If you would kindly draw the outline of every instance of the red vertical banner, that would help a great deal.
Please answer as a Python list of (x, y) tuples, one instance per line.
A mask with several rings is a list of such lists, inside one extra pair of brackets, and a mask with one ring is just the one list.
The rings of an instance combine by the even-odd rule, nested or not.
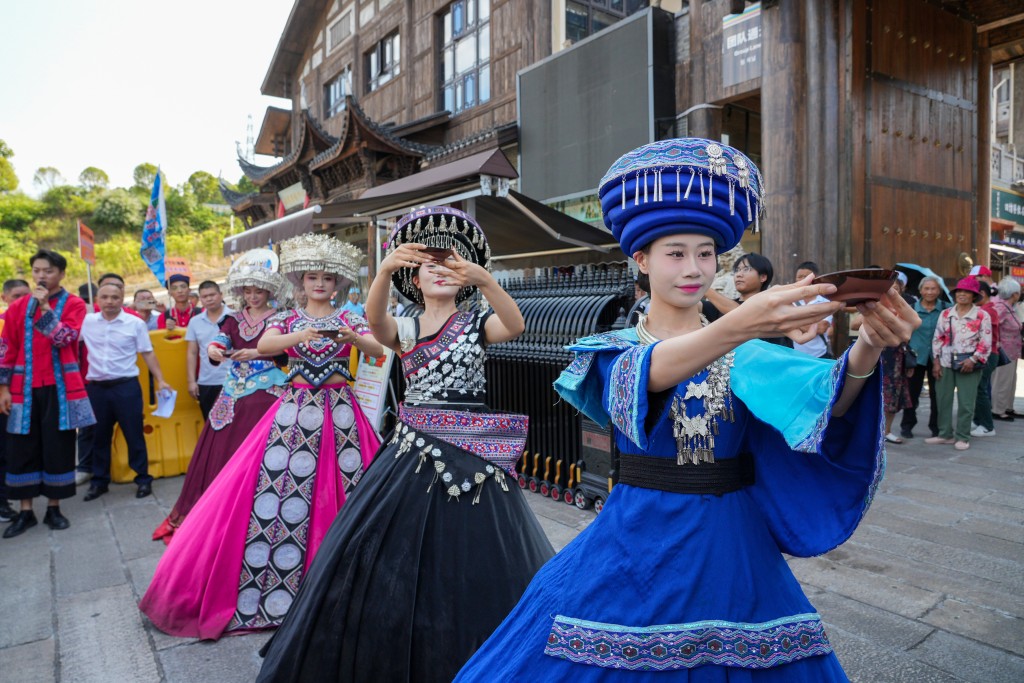
[(95, 266), (95, 253), (94, 232), (83, 223), (78, 220), (78, 234), (80, 254), (82, 259), (91, 266)]

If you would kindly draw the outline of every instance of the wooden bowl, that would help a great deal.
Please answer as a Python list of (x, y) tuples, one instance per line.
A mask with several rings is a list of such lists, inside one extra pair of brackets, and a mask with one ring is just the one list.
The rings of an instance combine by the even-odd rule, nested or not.
[(811, 284), (834, 284), (838, 291), (825, 297), (833, 301), (840, 301), (848, 306), (852, 306), (870, 301), (878, 301), (884, 293), (888, 291), (896, 280), (897, 274), (896, 270), (880, 269), (856, 269), (852, 270), (839, 271), (822, 275), (813, 280)]

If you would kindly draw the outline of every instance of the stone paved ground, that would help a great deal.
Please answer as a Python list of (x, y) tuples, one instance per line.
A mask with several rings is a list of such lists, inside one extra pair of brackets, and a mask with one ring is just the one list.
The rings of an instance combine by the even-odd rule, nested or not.
[[(1024, 419), (1011, 423), (998, 423), (995, 437), (976, 439), (971, 450), (960, 453), (947, 446), (924, 446), (920, 437), (905, 445), (890, 447), (888, 473), (869, 513), (849, 543), (822, 557), (790, 560), (791, 567), (822, 614), (839, 657), (852, 680), (868, 682), (930, 681), (1020, 682), (1024, 677)], [(112, 486), (110, 494), (88, 504), (77, 498), (62, 505), (73, 526), (65, 532), (51, 532), (41, 524), (18, 538), (0, 541), (0, 680), (23, 683), (252, 682), (259, 667), (257, 652), (267, 635), (229, 637), (215, 643), (169, 637), (152, 628), (136, 609), (164, 547), (149, 538), (176, 498), (183, 479), (179, 477), (155, 482), (155, 496), (136, 501), (133, 486)], [(562, 548), (593, 519), (593, 513), (526, 494), (556, 547)], [(1024, 399), (1015, 408), (1024, 414)]]

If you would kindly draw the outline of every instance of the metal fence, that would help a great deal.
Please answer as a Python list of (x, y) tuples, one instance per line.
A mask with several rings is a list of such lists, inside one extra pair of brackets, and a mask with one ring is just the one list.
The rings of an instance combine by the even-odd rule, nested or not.
[[(535, 277), (506, 279), (502, 284), (520, 306), (526, 323), (525, 333), (515, 340), (489, 348), (486, 369), (488, 384), (488, 401), (495, 409), (529, 415), (530, 425), (526, 451), (519, 465), (522, 486), (571, 504), (579, 490), (580, 474), (578, 466), (583, 451), (582, 416), (571, 406), (559, 398), (551, 386), (559, 374), (572, 360), (572, 353), (563, 348), (580, 337), (623, 327), (626, 313), (633, 304), (634, 278), (624, 262), (561, 269)], [(576, 502), (582, 506), (595, 500), (592, 496)], [(590, 432), (597, 426), (590, 423)]]

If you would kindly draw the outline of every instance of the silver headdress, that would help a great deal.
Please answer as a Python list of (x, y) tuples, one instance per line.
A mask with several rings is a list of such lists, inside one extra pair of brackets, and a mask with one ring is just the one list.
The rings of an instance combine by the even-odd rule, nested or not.
[(303, 273), (311, 271), (323, 271), (338, 276), (336, 290), (347, 290), (354, 282), (358, 282), (360, 265), (366, 257), (355, 245), (345, 243), (329, 235), (309, 233), (280, 242), (280, 270), (299, 291), (301, 291)]
[(292, 288), (290, 284), (278, 270), (278, 256), (271, 249), (254, 249), (242, 254), (232, 265), (227, 276), (227, 291), (239, 301), (243, 301), (243, 291), (245, 287), (253, 286), (269, 291), (271, 299), (281, 302), (285, 301), (291, 296)]

